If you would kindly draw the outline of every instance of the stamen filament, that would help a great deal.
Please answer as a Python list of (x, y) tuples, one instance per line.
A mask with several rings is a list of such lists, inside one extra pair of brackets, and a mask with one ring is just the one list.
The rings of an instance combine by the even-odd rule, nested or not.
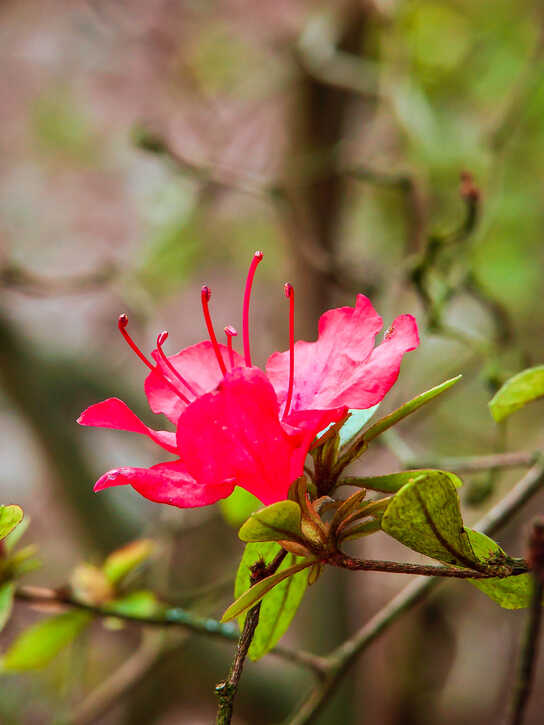
[(292, 400), (294, 384), (294, 287), (289, 283), (285, 283), (284, 288), (285, 295), (289, 300), (289, 374), (288, 389), (285, 407), (283, 417), (284, 418), (288, 415)]
[(153, 364), (149, 361), (138, 347), (129, 334), (126, 329), (128, 322), (128, 316), (125, 314), (121, 314), (118, 320), (118, 327), (123, 337), (129, 346), (136, 354), (139, 358), (151, 371), (155, 371), (160, 375), (167, 386), (183, 401), (188, 404), (190, 402), (166, 377), (159, 367)]
[(225, 334), (227, 338), (227, 344), (230, 363), (231, 369), (235, 368), (234, 367), (234, 362), (233, 347), (232, 338), (238, 335), (237, 330), (233, 326), (229, 325), (224, 328)]
[(211, 291), (205, 284), (201, 290), (201, 299), (203, 312), (209, 336), (221, 371), (224, 376), (227, 372), (226, 367), (223, 359), (221, 353), (215, 333), (209, 310), (209, 300), (211, 296)]
[(263, 257), (263, 253), (260, 251), (256, 251), (252, 260), (246, 281), (243, 305), (243, 341), (244, 355), (246, 366), (252, 366), (249, 338), (249, 308), (252, 285), (256, 269)]
[(192, 394), (196, 397), (198, 397), (196, 392), (188, 382), (178, 371), (168, 359), (162, 347), (168, 336), (168, 331), (162, 331), (157, 338), (157, 348), (162, 360), (169, 370), (189, 391)]

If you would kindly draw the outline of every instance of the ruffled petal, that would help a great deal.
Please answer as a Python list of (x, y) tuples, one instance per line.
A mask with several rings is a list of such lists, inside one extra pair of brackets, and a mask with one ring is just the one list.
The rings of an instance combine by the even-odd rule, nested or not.
[[(178, 443), (181, 455), (190, 473), (201, 483), (227, 482), (241, 486), (261, 500), (266, 505), (285, 499), (290, 485), (302, 473), (305, 458), (316, 431), (307, 426), (287, 431), (278, 418), (278, 402), (272, 386), (262, 371), (256, 368), (239, 367), (229, 372), (214, 391), (203, 396), (186, 408), (178, 422)], [(317, 426), (322, 422), (315, 420)]]
[(77, 421), (80, 425), (109, 428), (133, 432), (146, 435), (163, 448), (172, 453), (177, 453), (176, 433), (165, 431), (157, 431), (145, 425), (130, 409), (124, 402), (117, 398), (109, 398), (99, 403), (92, 405), (82, 412)]
[[(173, 384), (179, 389), (182, 394), (190, 400), (214, 389), (223, 377), (210, 341), (204, 341), (186, 348), (173, 356), (168, 356), (168, 360), (181, 376), (189, 383), (191, 390), (184, 386), (167, 367), (157, 349), (152, 352), (152, 356), (160, 369)], [(155, 413), (162, 413), (172, 422), (176, 425), (179, 417), (188, 405), (165, 383), (161, 374), (152, 370), (145, 380), (145, 390), (151, 410)], [(227, 368), (229, 367), (229, 355), (227, 346), (220, 344), (219, 347)], [(235, 366), (243, 365), (243, 359), (237, 352), (233, 352)]]
[[(295, 345), (295, 369), (294, 388), (291, 408), (292, 412), (310, 409), (326, 409), (344, 406), (351, 409), (366, 409), (381, 401), (397, 378), (403, 354), (416, 348), (419, 341), (415, 319), (410, 315), (404, 315), (396, 319), (381, 345), (374, 349), (375, 336), (382, 326), (382, 321), (365, 295), (358, 295), (355, 307), (343, 307), (328, 311), (320, 318), (318, 340), (314, 342), (298, 341)], [(267, 374), (275, 389), (280, 404), (284, 404), (287, 394), (289, 366), (289, 352), (272, 354), (266, 365)]]
[(184, 464), (180, 461), (161, 463), (148, 468), (124, 467), (112, 470), (103, 475), (95, 484), (94, 491), (100, 491), (113, 486), (130, 485), (139, 493), (146, 498), (157, 503), (163, 503), (183, 508), (188, 508), (208, 505), (228, 496), (232, 493), (234, 485), (229, 483), (223, 483), (216, 485), (205, 485), (196, 481), (188, 472)]

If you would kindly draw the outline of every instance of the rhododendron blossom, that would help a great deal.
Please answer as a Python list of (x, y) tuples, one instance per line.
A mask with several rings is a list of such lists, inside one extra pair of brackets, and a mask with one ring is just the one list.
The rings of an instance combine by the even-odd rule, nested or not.
[(254, 254), (246, 282), (243, 305), (243, 356), (233, 349), (233, 338), (238, 335), (232, 325), (225, 328), (227, 345), (218, 342), (209, 311), (210, 291), (206, 285), (201, 290), (202, 311), (210, 339), (184, 349), (168, 357), (163, 348), (169, 333), (160, 332), (150, 360), (142, 353), (127, 331), (128, 317), (121, 315), (118, 328), (131, 348), (150, 371), (143, 386), (152, 412), (166, 416), (176, 427), (176, 432), (150, 429), (120, 400), (114, 397), (87, 408), (77, 421), (83, 425), (104, 427), (141, 433), (178, 458), (146, 468), (123, 467), (107, 472), (95, 483), (95, 492), (112, 486), (128, 484), (149, 500), (185, 507), (204, 506), (230, 495), (236, 485), (247, 490), (267, 505), (286, 498), (290, 484), (303, 473), (305, 458), (317, 434), (331, 424), (342, 420), (349, 409), (367, 409), (380, 402), (397, 379), (403, 355), (418, 345), (417, 325), (411, 315), (398, 316), (378, 347), (373, 342), (383, 323), (366, 297), (358, 294), (355, 307), (344, 307), (327, 311), (320, 319), (317, 342), (294, 342), (294, 289), (287, 283), (284, 290), (289, 302), (289, 351), (272, 354), (266, 365), (266, 373), (252, 365), (249, 332), (249, 313), (252, 282), (263, 253)]

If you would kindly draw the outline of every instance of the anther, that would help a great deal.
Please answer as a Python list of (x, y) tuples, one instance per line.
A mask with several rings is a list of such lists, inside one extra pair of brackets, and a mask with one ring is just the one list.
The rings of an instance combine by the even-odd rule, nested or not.
[(251, 294), (251, 290), (256, 268), (263, 258), (263, 254), (262, 251), (256, 251), (251, 263), (246, 281), (243, 305), (243, 341), (244, 355), (246, 366), (252, 366), (249, 338), (249, 307)]
[(206, 325), (218, 364), (223, 375), (227, 373), (226, 367), (222, 357), (213, 326), (209, 310), (209, 306), (208, 304), (211, 296), (211, 292), (207, 285), (201, 287), (201, 302)]
[(229, 325), (224, 328), (225, 334), (227, 338), (227, 344), (230, 363), (232, 370), (234, 367), (234, 362), (233, 347), (232, 338), (237, 336), (238, 334), (237, 330), (233, 326)]
[(284, 418), (288, 415), (292, 400), (294, 384), (294, 287), (289, 283), (285, 283), (284, 288), (285, 295), (289, 300), (289, 374), (288, 389), (285, 407), (283, 417)]
[(157, 347), (161, 359), (168, 369), (174, 376), (178, 380), (197, 398), (197, 393), (187, 381), (172, 364), (168, 359), (162, 348), (168, 336), (168, 331), (162, 331), (157, 338)]
[(165, 384), (179, 397), (186, 403), (190, 402), (166, 377), (159, 367), (151, 363), (142, 352), (130, 336), (126, 329), (128, 325), (128, 316), (125, 314), (121, 314), (118, 319), (118, 327), (122, 335), (129, 346), (146, 366), (152, 371), (156, 371), (162, 378)]

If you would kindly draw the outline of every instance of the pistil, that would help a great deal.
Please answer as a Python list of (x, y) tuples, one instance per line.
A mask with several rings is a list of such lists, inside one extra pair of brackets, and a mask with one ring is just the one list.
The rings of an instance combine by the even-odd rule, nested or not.
[(285, 283), (284, 288), (285, 295), (289, 300), (289, 376), (287, 397), (283, 415), (283, 419), (288, 415), (290, 408), (292, 399), (294, 383), (294, 287), (289, 283)]
[(263, 258), (263, 254), (262, 251), (256, 251), (252, 260), (246, 281), (246, 283), (243, 304), (243, 341), (244, 355), (246, 366), (251, 367), (252, 363), (251, 358), (249, 338), (249, 309), (252, 285), (255, 274), (256, 268)]

